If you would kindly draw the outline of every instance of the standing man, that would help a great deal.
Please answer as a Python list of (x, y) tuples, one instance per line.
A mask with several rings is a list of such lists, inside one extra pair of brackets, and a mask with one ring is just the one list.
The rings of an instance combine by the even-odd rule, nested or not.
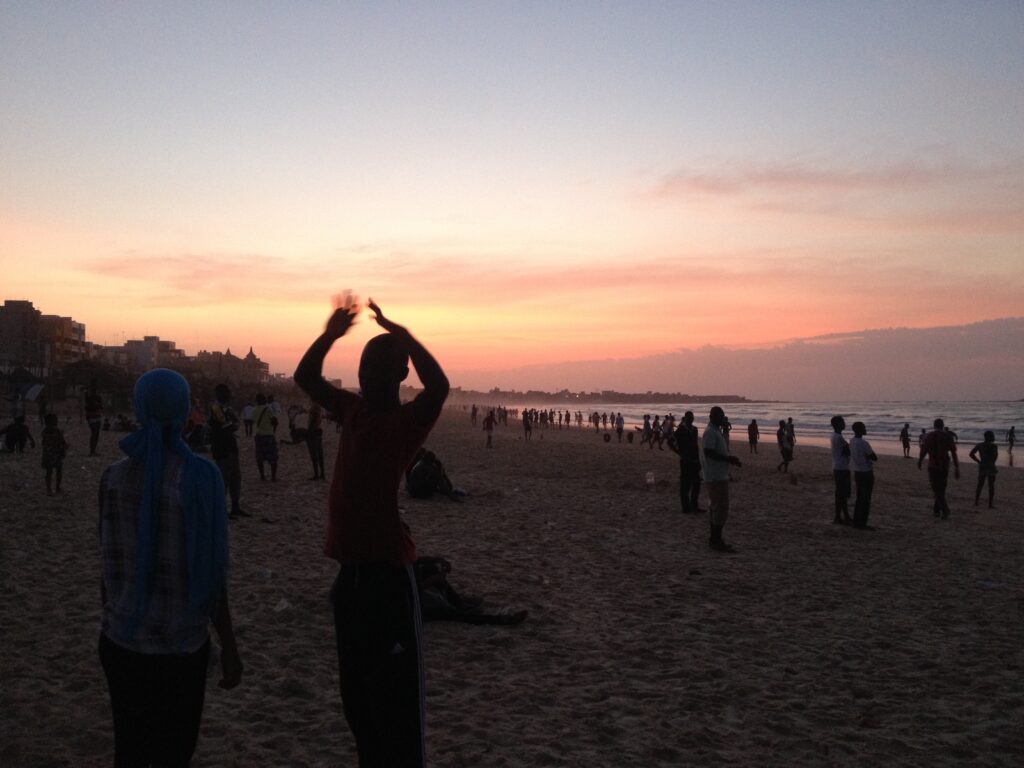
[(850, 460), (850, 447), (842, 434), (845, 427), (845, 421), (842, 416), (837, 415), (832, 417), (831, 422), (833, 432), (830, 438), (830, 443), (835, 489), (835, 505), (834, 524), (851, 524), (851, 519), (848, 510), (848, 501), (851, 495)]
[(910, 457), (911, 445), (910, 424), (906, 422), (900, 432), (899, 439), (902, 445), (904, 459)]
[(624, 419), (620, 411), (615, 418), (615, 430), (617, 434), (618, 443), (622, 443), (622, 436), (624, 428)]
[(781, 461), (777, 467), (777, 472), (784, 472), (788, 473), (788, 465), (793, 459), (793, 444), (791, 440), (789, 431), (784, 420), (779, 420), (779, 428), (776, 433), (777, 441), (781, 456)]
[(753, 454), (758, 454), (759, 428), (756, 419), (752, 419), (748, 427), (748, 434), (749, 452)]
[[(424, 687), (420, 640), (421, 618), (415, 575), (416, 545), (399, 515), (397, 491), (402, 476), (439, 416), (449, 390), (449, 382), (435, 359), (405, 328), (387, 319), (373, 301), (368, 302), (378, 324), (387, 332), (371, 339), (363, 348), (358, 373), (361, 395), (333, 387), (321, 376), (324, 359), (334, 342), (346, 335), (361, 307), (349, 295), (328, 320), (324, 333), (314, 341), (295, 370), (295, 382), (343, 424), (329, 501), (326, 553), (341, 566), (331, 593), (336, 633), (341, 697), (345, 716), (354, 736), (361, 766), (425, 766)], [(408, 376), (410, 358), (424, 389), (413, 401), (403, 404), (399, 398), (400, 384)]]
[(730, 456), (724, 435), (721, 430), (725, 422), (725, 414), (721, 407), (716, 406), (711, 409), (709, 416), (709, 423), (703, 434), (703, 449), (705, 460), (705, 483), (709, 499), (710, 523), (711, 534), (709, 544), (712, 549), (721, 552), (731, 553), (735, 550), (723, 540), (722, 533), (728, 516), (729, 504), (729, 466), (742, 466), (738, 457)]
[(93, 456), (97, 455), (98, 442), (103, 418), (103, 401), (97, 391), (96, 392), (95, 382), (85, 396), (85, 417), (90, 430), (89, 449), (89, 455)]
[(925, 436), (922, 444), (917, 467), (921, 469), (924, 458), (929, 458), (928, 471), (929, 480), (934, 496), (933, 516), (948, 519), (950, 511), (946, 498), (950, 462), (953, 466), (955, 479), (959, 479), (959, 466), (956, 451), (956, 445), (951, 433), (945, 431), (943, 419), (935, 419), (934, 429)]
[(869, 442), (865, 439), (866, 427), (862, 422), (858, 421), (852, 425), (854, 437), (849, 446), (850, 456), (853, 467), (854, 479), (857, 491), (853, 527), (860, 530), (875, 530), (867, 523), (870, 512), (870, 506), (874, 483), (873, 465), (877, 460), (877, 456), (872, 449)]
[(700, 442), (698, 430), (693, 424), (694, 418), (692, 411), (686, 411), (683, 419), (674, 433), (674, 440), (670, 441), (670, 446), (680, 457), (680, 493), (683, 513), (701, 513), (698, 502), (702, 479), (701, 477)]
[(230, 405), (231, 391), (225, 383), (216, 385), (215, 392), (216, 399), (211, 409), (209, 417), (211, 454), (223, 476), (224, 482), (231, 500), (231, 510), (229, 517), (249, 516), (240, 507), (240, 493), (241, 475), (239, 463), (239, 453), (236, 436), (239, 420)]
[(271, 471), (271, 480), (275, 482), (277, 478), (278, 456), (278, 447), (276, 437), (277, 419), (264, 394), (258, 394), (253, 414), (254, 420), (254, 437), (255, 453), (260, 479), (265, 480), (265, 464), (269, 463)]

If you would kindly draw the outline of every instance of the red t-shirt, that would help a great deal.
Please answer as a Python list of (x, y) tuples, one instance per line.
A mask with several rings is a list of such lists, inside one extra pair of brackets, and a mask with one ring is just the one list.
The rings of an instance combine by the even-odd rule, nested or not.
[(384, 412), (371, 412), (360, 395), (338, 389), (330, 409), (342, 424), (342, 431), (330, 489), (325, 554), (341, 563), (366, 562), (386, 562), (396, 565), (414, 564), (416, 557), (415, 543), (399, 516), (397, 497), (398, 486), (406, 468), (434, 425), (419, 423), (413, 401)]

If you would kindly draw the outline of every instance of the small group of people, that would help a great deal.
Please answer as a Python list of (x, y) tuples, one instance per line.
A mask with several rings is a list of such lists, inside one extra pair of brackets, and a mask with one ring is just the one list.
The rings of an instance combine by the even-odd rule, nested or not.
[[(851, 525), (855, 529), (873, 531), (873, 527), (868, 524), (871, 500), (874, 484), (874, 464), (878, 458), (865, 436), (867, 432), (865, 424), (859, 420), (852, 425), (854, 436), (849, 443), (843, 435), (846, 425), (845, 419), (839, 414), (830, 419), (833, 430), (830, 440), (831, 454), (835, 488), (835, 512), (834, 523)], [(851, 469), (857, 493), (853, 518), (849, 515), (848, 502), (851, 495)]]
[[(107, 468), (100, 482), (100, 543), (102, 582), (102, 620), (98, 656), (107, 679), (114, 724), (115, 765), (187, 765), (195, 749), (203, 705), (212, 626), (220, 640), (221, 688), (235, 688), (244, 673), (227, 598), (228, 547), (225, 483), (237, 421), (229, 407), (230, 391), (222, 385), (211, 413), (211, 448), (220, 467), (194, 453), (180, 437), (191, 406), (188, 383), (176, 372), (158, 368), (143, 375), (135, 385), (134, 406), (140, 429), (120, 441), (126, 457)], [(295, 381), (321, 409), (331, 412), (342, 424), (335, 482), (329, 493), (326, 554), (340, 565), (331, 593), (344, 715), (354, 735), (360, 765), (425, 766), (424, 697), (421, 652), (421, 611), (413, 565), (417, 562), (416, 544), (398, 512), (398, 483), (439, 416), (450, 387), (440, 365), (406, 329), (387, 318), (371, 299), (369, 307), (385, 332), (366, 343), (359, 364), (360, 395), (332, 386), (322, 375), (323, 361), (333, 344), (347, 333), (361, 307), (350, 297), (336, 309), (295, 370)], [(424, 388), (410, 403), (400, 402), (399, 387), (408, 374), (410, 359)], [(254, 437), (260, 433), (259, 402), (254, 410)]]

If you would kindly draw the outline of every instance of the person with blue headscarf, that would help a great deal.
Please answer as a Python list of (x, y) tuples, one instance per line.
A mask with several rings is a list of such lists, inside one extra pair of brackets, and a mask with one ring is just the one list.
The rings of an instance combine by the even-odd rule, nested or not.
[(221, 473), (214, 464), (193, 454), (180, 436), (191, 406), (186, 379), (171, 370), (156, 369), (141, 376), (134, 389), (134, 411), (140, 427), (119, 444), (127, 456), (106, 469), (100, 483), (100, 538), (102, 558), (102, 628), (98, 650), (109, 688), (114, 723), (115, 766), (187, 766), (195, 749), (205, 693), (207, 663), (210, 651), (209, 626), (212, 621), (221, 644), (222, 688), (231, 689), (240, 683), (242, 667), (234, 635), (227, 595), (228, 548), (225, 491)]

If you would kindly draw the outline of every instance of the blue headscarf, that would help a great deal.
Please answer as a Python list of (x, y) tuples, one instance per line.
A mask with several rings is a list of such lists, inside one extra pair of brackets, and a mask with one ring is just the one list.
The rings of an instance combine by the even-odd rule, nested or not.
[(167, 452), (176, 453), (184, 459), (179, 489), (183, 512), (188, 583), (188, 610), (198, 615), (211, 613), (224, 585), (228, 556), (226, 509), (224, 484), (219, 470), (211, 463), (195, 455), (181, 437), (181, 432), (190, 410), (190, 394), (188, 384), (180, 374), (166, 369), (154, 369), (139, 378), (134, 389), (134, 411), (141, 428), (120, 441), (120, 447), (130, 457), (142, 460), (145, 465), (144, 488), (138, 515), (136, 551), (136, 605), (129, 625), (132, 634), (148, 608), (158, 550), (159, 512)]

